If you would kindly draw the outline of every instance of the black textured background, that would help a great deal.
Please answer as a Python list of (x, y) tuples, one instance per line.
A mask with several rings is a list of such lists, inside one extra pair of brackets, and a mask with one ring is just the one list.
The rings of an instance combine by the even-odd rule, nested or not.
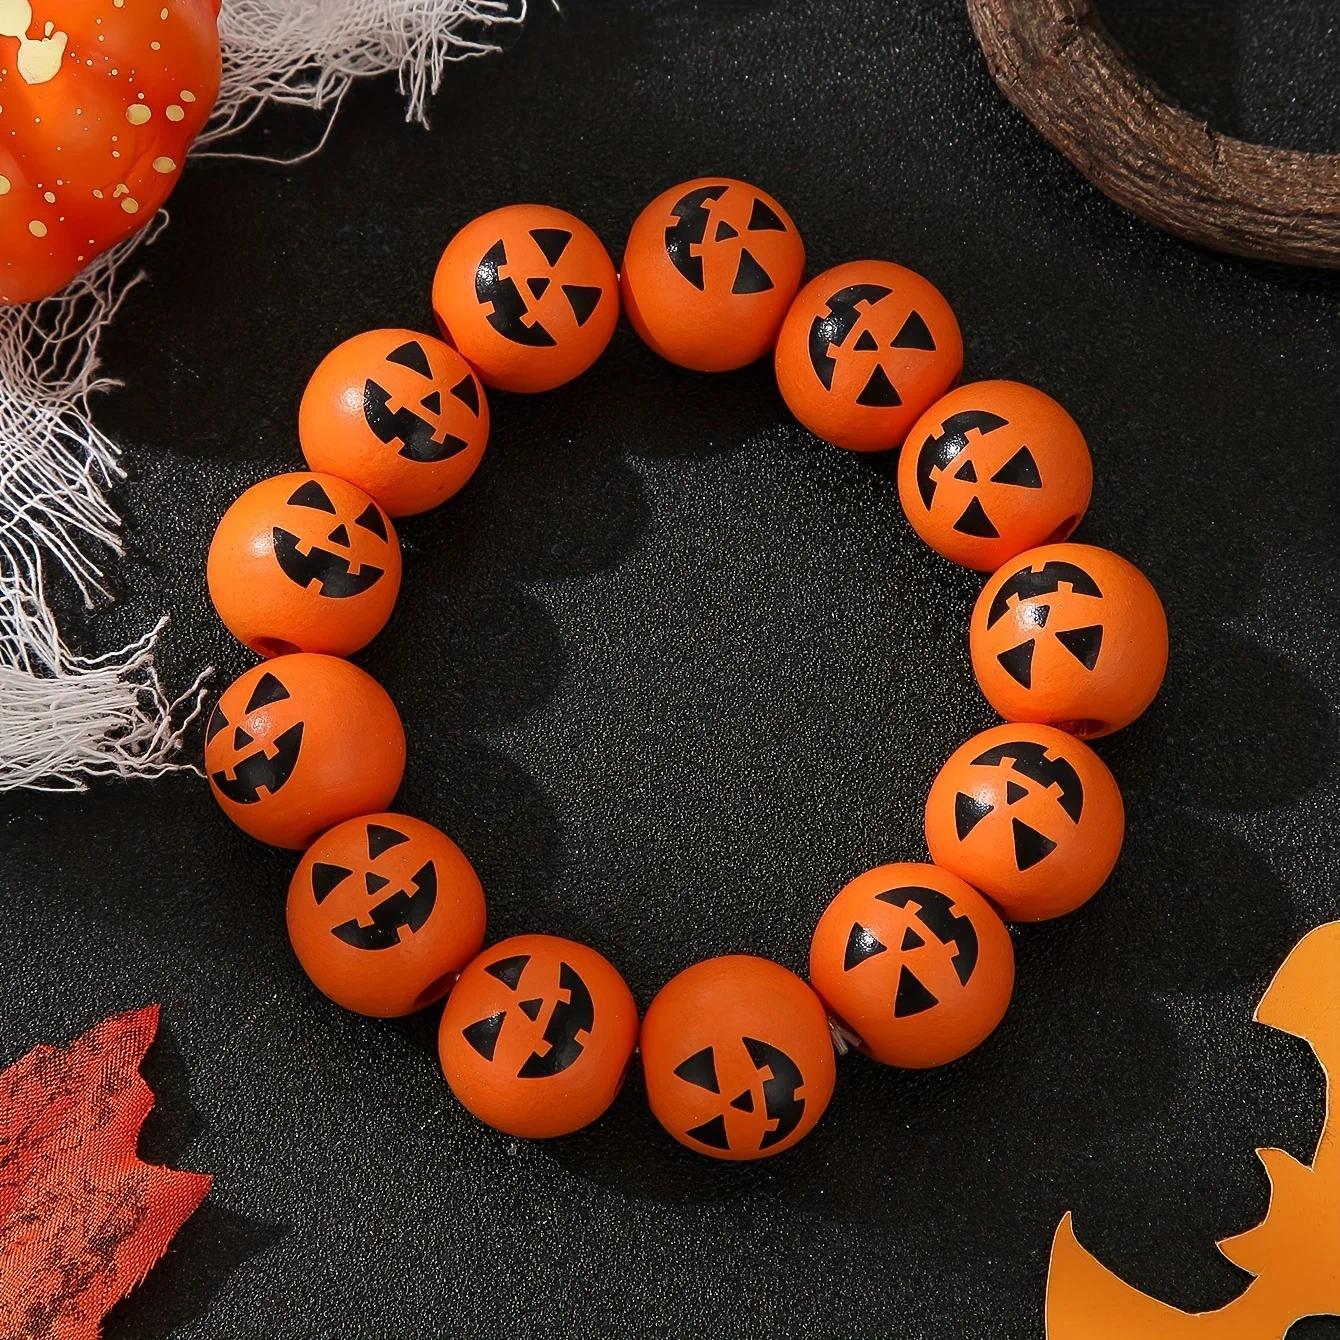
[[(1217, 257), (1162, 236), (1105, 202), (998, 99), (954, 0), (566, 4), (560, 16), (540, 2), (504, 56), (452, 68), (428, 133), (405, 125), (390, 81), (352, 95), (323, 154), (297, 169), (202, 161), (170, 202), (173, 221), (104, 348), (125, 389), (99, 404), (102, 424), (127, 444), (129, 559), (114, 569), (119, 604), (86, 622), (84, 645), (107, 649), (171, 612), (162, 662), (172, 684), (213, 663), (222, 684), (249, 662), (210, 614), (201, 569), (213, 521), (246, 484), (296, 462), (296, 400), (326, 348), (365, 326), (427, 323), (429, 279), (442, 244), (477, 211), (527, 198), (573, 208), (619, 253), (628, 224), (655, 191), (704, 171), (743, 175), (779, 195), (806, 235), (812, 272), (851, 257), (890, 256), (925, 272), (951, 297), (967, 338), (966, 376), (1017, 376), (1057, 395), (1089, 434), (1098, 483), (1081, 539), (1113, 546), (1145, 568), (1165, 597), (1173, 632), (1173, 668), (1156, 708), (1101, 749), (1122, 784), (1131, 816), (1126, 851), (1110, 887), (1076, 916), (1018, 932), (1019, 986), (1008, 1020), (980, 1053), (937, 1073), (900, 1074), (848, 1057), (828, 1119), (796, 1152), (757, 1166), (719, 1167), (676, 1147), (650, 1120), (636, 1079), (596, 1129), (556, 1144), (525, 1146), (478, 1127), (455, 1107), (435, 1068), (432, 1015), (388, 1025), (343, 1014), (310, 988), (289, 957), (281, 903), (292, 860), (235, 832), (194, 777), (4, 801), (0, 858), (3, 1060), (147, 999), (163, 1002), (164, 1032), (147, 1068), (162, 1102), (145, 1135), (148, 1154), (216, 1174), (216, 1189), (160, 1268), (108, 1328), (109, 1340), (341, 1337), (1037, 1337), (1053, 1227), (1073, 1207), (1081, 1240), (1132, 1281), (1189, 1309), (1222, 1305), (1245, 1283), (1212, 1242), (1259, 1220), (1267, 1198), (1253, 1146), (1276, 1143), (1307, 1160), (1321, 1120), (1322, 1079), (1304, 1045), (1249, 1022), (1254, 1003), (1293, 940), (1336, 912), (1337, 684), (1333, 504), (1340, 338), (1336, 279)], [(623, 328), (592, 374), (542, 399), (495, 397), (495, 436), (476, 480), (454, 504), (403, 526), (407, 582), (394, 622), (362, 659), (402, 706), (412, 749), (401, 805), (453, 833), (480, 869), (494, 934), (545, 929), (590, 941), (622, 968), (643, 1006), (670, 973), (711, 953), (755, 950), (801, 968), (815, 915), (842, 882), (876, 861), (923, 856), (919, 807), (939, 760), (991, 718), (970, 679), (963, 629), (978, 579), (923, 550), (900, 517), (890, 462), (828, 450), (786, 419), (766, 365), (715, 379), (662, 366)], [(1340, 28), (1331, 2), (1108, 0), (1111, 26), (1174, 93), (1227, 130), (1307, 147), (1340, 147)], [(318, 135), (312, 117), (274, 116), (251, 147), (288, 152)]]

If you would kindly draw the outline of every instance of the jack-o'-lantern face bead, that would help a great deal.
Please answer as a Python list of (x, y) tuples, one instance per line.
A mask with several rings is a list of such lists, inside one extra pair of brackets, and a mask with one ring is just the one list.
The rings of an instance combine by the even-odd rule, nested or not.
[(439, 1028), (439, 1053), (444, 1075), (456, 1098), (481, 1122), (522, 1138), (548, 1138), (569, 1134), (593, 1122), (609, 1108), (622, 1086), (637, 1038), (637, 1009), (630, 992), (617, 970), (599, 953), (577, 942), (546, 935), (522, 935), (493, 945), (469, 963), (452, 989)]
[(398, 1017), (422, 1008), (445, 996), (455, 976), (480, 949), (485, 929), (485, 903), (479, 880), (461, 849), (436, 827), (402, 814), (377, 813), (350, 820), (321, 835), (306, 852), (289, 885), (286, 920), (291, 943), (306, 974), (324, 994), (344, 1008), (375, 1017)]
[(365, 672), (341, 658), (300, 652), (275, 658), (244, 673), (221, 694), (207, 722), (203, 764), (214, 796), (228, 818), (249, 835), (275, 846), (305, 848), (318, 833), (356, 815), (385, 810), (399, 786), (405, 765), (405, 736), (398, 713), (386, 692)]
[(914, 421), (955, 382), (962, 368), (963, 348), (958, 324), (945, 298), (927, 279), (899, 265), (882, 261), (855, 261), (825, 272), (801, 289), (786, 316), (777, 341), (775, 363), (778, 386), (791, 413), (816, 435), (837, 446), (860, 451), (882, 451), (901, 445)]
[(990, 572), (1024, 550), (1067, 538), (1087, 510), (1092, 488), (1092, 465), (1085, 440), (1071, 416), (1052, 398), (1028, 385), (1007, 381), (989, 381), (960, 386), (937, 401), (911, 428), (899, 460), (898, 485), (904, 511), (912, 527), (928, 545), (953, 562)]
[(224, 514), (212, 540), (206, 565), (210, 596), (223, 623), (245, 644), (262, 657), (300, 651), (346, 655), (363, 647), (383, 628), (394, 606), (401, 578), (401, 554), (395, 531), (383, 510), (362, 489), (331, 475), (292, 472), (259, 482), (240, 496)]
[(643, 1023), (641, 1051), (649, 1103), (656, 1118), (675, 1139), (699, 1153), (724, 1160), (754, 1160), (778, 1154), (794, 1146), (814, 1128), (831, 1099), (836, 1074), (832, 1041), (822, 1002), (803, 981), (775, 962), (740, 954), (702, 961), (684, 970), (664, 986), (650, 1005)]
[(463, 227), (446, 247), (435, 274), (432, 298), (435, 315), (444, 335), (489, 386), (515, 392), (537, 392), (555, 388), (584, 372), (603, 353), (616, 325), (619, 305), (617, 280), (611, 259), (589, 226), (565, 211), (541, 205), (512, 205), (485, 214)]
[(703, 178), (676, 185), (653, 200), (633, 224), (622, 263), (621, 288), (625, 310), (637, 334), (660, 356), (680, 366), (700, 371), (726, 371), (754, 362), (771, 349), (803, 273), (805, 252), (802, 240), (789, 215), (773, 197), (751, 185), (727, 178)]
[(1046, 723), (1083, 738), (1103, 736), (1134, 721), (1155, 698), (1167, 667), (1168, 633), (1164, 610), (1152, 585), (1131, 563), (1109, 551), (1087, 545), (1057, 544), (1029, 550), (1002, 566), (987, 582), (971, 614), (969, 639), (973, 668), (986, 699), (1005, 720)]
[(472, 476), (484, 453), (489, 431), (489, 410), (481, 383), (460, 355), (439, 339), (404, 329), (379, 329), (352, 336), (326, 355), (311, 377), (300, 405), (299, 432), (304, 457), (313, 470), (346, 478), (371, 496), (393, 517), (424, 512), (456, 494)]
[(810, 956), (810, 980), (832, 1014), (864, 1052), (880, 1062), (907, 1068), (925, 1068), (954, 1061), (981, 1043), (999, 1025), (1012, 995), (1015, 962), (1010, 936), (999, 916), (977, 891), (952, 874), (927, 864), (901, 863), (874, 867), (846, 885), (823, 912), (813, 938)]
[(1009, 919), (1034, 921), (1063, 915), (1085, 903), (1109, 877), (1122, 847), (1125, 808), (1111, 771), (1086, 744), (1061, 731), (1041, 725), (1009, 724), (987, 730), (967, 741), (946, 762), (929, 791), (925, 813), (926, 837), (933, 861), (985, 893)]

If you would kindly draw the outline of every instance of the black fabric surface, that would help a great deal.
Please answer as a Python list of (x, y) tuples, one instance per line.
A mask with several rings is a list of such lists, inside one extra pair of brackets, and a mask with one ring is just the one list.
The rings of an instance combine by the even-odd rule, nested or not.
[[(606, 1119), (577, 1138), (528, 1146), (479, 1127), (454, 1104), (435, 1067), (435, 1013), (388, 1025), (342, 1013), (310, 988), (290, 957), (281, 908), (293, 858), (238, 834), (194, 776), (3, 801), (0, 966), (3, 1060), (149, 999), (163, 1003), (163, 1032), (146, 1068), (161, 1101), (142, 1146), (148, 1156), (216, 1174), (213, 1195), (107, 1333), (110, 1340), (342, 1337), (1038, 1337), (1049, 1240), (1067, 1208), (1083, 1243), (1132, 1282), (1187, 1309), (1221, 1306), (1247, 1281), (1212, 1245), (1262, 1217), (1268, 1190), (1252, 1148), (1273, 1143), (1308, 1161), (1322, 1120), (1322, 1077), (1305, 1045), (1250, 1022), (1252, 1007), (1293, 941), (1338, 911), (1334, 486), (1340, 337), (1337, 279), (1218, 257), (1160, 235), (1101, 198), (996, 96), (957, 2), (569, 3), (559, 15), (540, 3), (505, 55), (452, 68), (428, 133), (407, 125), (391, 80), (352, 95), (322, 155), (294, 170), (218, 160), (194, 165), (171, 202), (172, 222), (105, 345), (107, 369), (127, 384), (97, 408), (127, 449), (127, 558), (112, 573), (118, 605), (67, 620), (86, 648), (108, 649), (171, 613), (161, 664), (176, 687), (212, 663), (220, 687), (251, 662), (211, 615), (202, 570), (213, 522), (245, 485), (296, 463), (297, 397), (322, 352), (357, 329), (428, 323), (428, 282), (447, 237), (474, 214), (513, 200), (551, 201), (579, 212), (617, 255), (636, 211), (664, 186), (709, 171), (756, 180), (787, 204), (808, 242), (810, 274), (850, 257), (889, 256), (928, 274), (952, 300), (966, 334), (966, 377), (1015, 376), (1056, 394), (1086, 429), (1097, 466), (1094, 504), (1078, 538), (1113, 547), (1143, 566), (1167, 602), (1174, 650), (1164, 694), (1141, 722), (1099, 746), (1127, 797), (1128, 844), (1111, 885), (1075, 916), (1015, 931), (1020, 979), (1008, 1019), (982, 1050), (945, 1070), (906, 1075), (848, 1056), (828, 1118), (798, 1150), (757, 1166), (718, 1166), (676, 1146), (649, 1117), (636, 1075)], [(400, 806), (451, 832), (476, 863), (489, 897), (491, 937), (538, 929), (589, 941), (621, 967), (642, 1006), (674, 971), (708, 954), (757, 951), (802, 970), (813, 921), (840, 884), (875, 862), (922, 858), (921, 801), (940, 760), (991, 719), (967, 665), (965, 618), (980, 579), (923, 549), (900, 516), (891, 462), (824, 448), (785, 416), (767, 364), (714, 379), (663, 366), (623, 327), (603, 360), (579, 382), (537, 399), (495, 395), (493, 442), (469, 490), (435, 514), (403, 524), (406, 584), (391, 626), (360, 659), (401, 705), (411, 746)], [(1110, 2), (1111, 26), (1174, 93), (1230, 131), (1309, 147), (1340, 147), (1339, 36), (1332, 4)], [(289, 153), (320, 134), (313, 117), (277, 115), (248, 147)]]

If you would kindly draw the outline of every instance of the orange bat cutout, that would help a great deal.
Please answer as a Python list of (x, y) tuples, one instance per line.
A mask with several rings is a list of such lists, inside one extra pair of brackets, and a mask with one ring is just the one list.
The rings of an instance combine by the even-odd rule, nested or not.
[(0, 1074), (0, 1335), (7, 1340), (96, 1340), (105, 1313), (142, 1281), (210, 1188), (211, 1177), (145, 1164), (135, 1154), (138, 1135), (155, 1098), (138, 1069), (157, 1029), (158, 1007), (151, 1006), (104, 1020), (65, 1048), (39, 1046)]
[(1340, 1315), (1340, 1077), (1340, 921), (1315, 928), (1289, 954), (1256, 1009), (1255, 1020), (1308, 1041), (1327, 1077), (1327, 1114), (1311, 1167), (1303, 1165), (1286, 1152), (1274, 1148), (1257, 1150), (1271, 1183), (1271, 1203), (1262, 1224), (1217, 1244), (1228, 1259), (1256, 1277), (1240, 1296), (1219, 1310), (1189, 1315), (1139, 1292), (1101, 1265), (1076, 1239), (1069, 1212), (1062, 1219), (1053, 1242), (1047, 1293), (1047, 1340), (1281, 1340), (1296, 1321), (1309, 1316)]

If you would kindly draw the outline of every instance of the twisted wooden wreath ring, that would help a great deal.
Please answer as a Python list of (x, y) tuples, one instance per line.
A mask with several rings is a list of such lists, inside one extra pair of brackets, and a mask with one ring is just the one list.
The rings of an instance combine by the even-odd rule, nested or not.
[(1174, 104), (1136, 68), (1106, 30), (1092, 0), (967, 0), (968, 15), (994, 81), (1044, 138), (1106, 195), (1138, 216), (1180, 237), (1223, 252), (1299, 265), (1340, 269), (1340, 154), (1313, 153), (1248, 143), (1219, 133)]

